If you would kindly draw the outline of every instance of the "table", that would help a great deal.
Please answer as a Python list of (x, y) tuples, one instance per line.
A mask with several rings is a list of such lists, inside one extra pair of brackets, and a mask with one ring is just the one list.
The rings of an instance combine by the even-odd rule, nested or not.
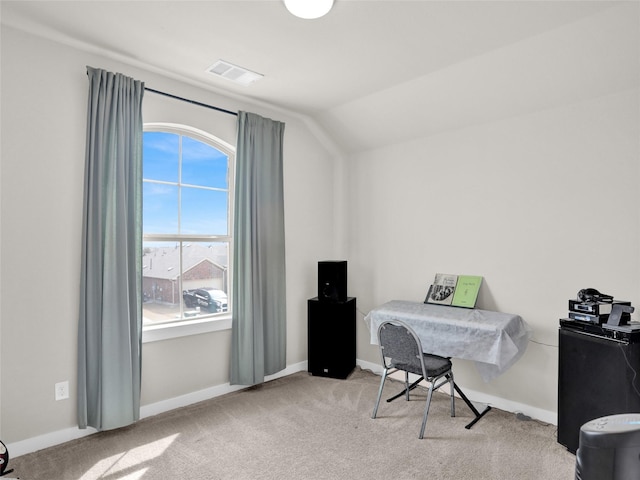
[[(370, 330), (372, 344), (378, 344), (377, 331), (380, 324), (388, 320), (401, 320), (411, 327), (419, 337), (425, 352), (442, 356), (459, 358), (473, 361), (481, 377), (486, 383), (497, 377), (509, 368), (524, 354), (532, 331), (524, 320), (518, 315), (475, 309), (471, 309), (399, 300), (392, 300), (370, 311), (364, 319)], [(488, 407), (480, 414), (468, 400), (462, 391), (454, 384), (455, 389), (476, 415), (476, 419), (466, 428), (469, 428), (491, 409)]]

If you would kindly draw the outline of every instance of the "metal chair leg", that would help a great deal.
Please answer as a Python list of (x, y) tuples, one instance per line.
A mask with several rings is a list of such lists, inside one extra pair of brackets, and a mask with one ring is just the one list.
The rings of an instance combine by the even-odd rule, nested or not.
[(424, 412), (422, 424), (419, 436), (418, 439), (423, 439), (425, 429), (429, 410), (430, 405), (432, 397), (433, 389), (433, 383), (430, 383)]
[(378, 394), (376, 403), (373, 411), (372, 418), (376, 418), (377, 412), (382, 394), (383, 389), (385, 380), (387, 376), (388, 370), (385, 368), (382, 376)]

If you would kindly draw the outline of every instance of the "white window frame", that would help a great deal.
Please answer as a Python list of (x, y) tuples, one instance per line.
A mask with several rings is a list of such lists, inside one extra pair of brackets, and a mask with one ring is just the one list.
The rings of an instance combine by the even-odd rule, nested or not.
[[(210, 145), (226, 154), (228, 158), (228, 227), (227, 236), (195, 237), (191, 238), (181, 237), (181, 241), (200, 241), (205, 240), (218, 241), (222, 240), (229, 242), (228, 295), (228, 302), (229, 308), (226, 313), (208, 317), (190, 320), (181, 319), (174, 322), (169, 322), (156, 325), (143, 325), (142, 338), (143, 343), (158, 341), (186, 336), (231, 329), (231, 309), (233, 294), (232, 286), (233, 282), (233, 271), (232, 267), (233, 261), (233, 229), (235, 162), (236, 150), (234, 146), (204, 131), (187, 125), (170, 123), (144, 123), (143, 132), (167, 132), (189, 137)], [(174, 240), (176, 236), (158, 235), (145, 235), (143, 231), (143, 240), (154, 240), (159, 241)]]

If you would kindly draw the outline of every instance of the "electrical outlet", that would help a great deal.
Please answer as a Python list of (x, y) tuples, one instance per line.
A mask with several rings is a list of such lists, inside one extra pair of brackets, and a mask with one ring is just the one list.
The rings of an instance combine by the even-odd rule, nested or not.
[(55, 384), (55, 400), (57, 401), (67, 399), (69, 398), (69, 382), (67, 381), (63, 381), (65, 382), (60, 382)]

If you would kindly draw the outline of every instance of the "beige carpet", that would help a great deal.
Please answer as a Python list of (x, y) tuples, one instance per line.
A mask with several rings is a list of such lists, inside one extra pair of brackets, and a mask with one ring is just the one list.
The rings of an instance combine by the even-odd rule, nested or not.
[[(219, 479), (353, 479), (374, 480), (378, 479), (569, 480), (574, 478), (575, 457), (557, 443), (555, 426), (517, 419), (515, 415), (494, 409), (469, 430), (463, 428), (473, 416), (462, 400), (457, 402), (457, 418), (449, 417), (449, 397), (439, 392), (434, 396), (423, 441), (417, 438), (424, 405), (424, 390), (417, 389), (410, 402), (402, 400), (381, 404), (377, 420), (370, 419), (380, 377), (358, 369), (346, 380), (327, 379), (299, 373), (270, 382), (262, 386), (224, 396), (143, 420), (133, 426), (110, 432), (105, 432), (10, 460), (9, 467), (16, 469), (10, 476), (23, 480), (158, 479), (214, 480)], [(385, 394), (395, 393), (402, 385), (396, 382), (386, 387)]]

